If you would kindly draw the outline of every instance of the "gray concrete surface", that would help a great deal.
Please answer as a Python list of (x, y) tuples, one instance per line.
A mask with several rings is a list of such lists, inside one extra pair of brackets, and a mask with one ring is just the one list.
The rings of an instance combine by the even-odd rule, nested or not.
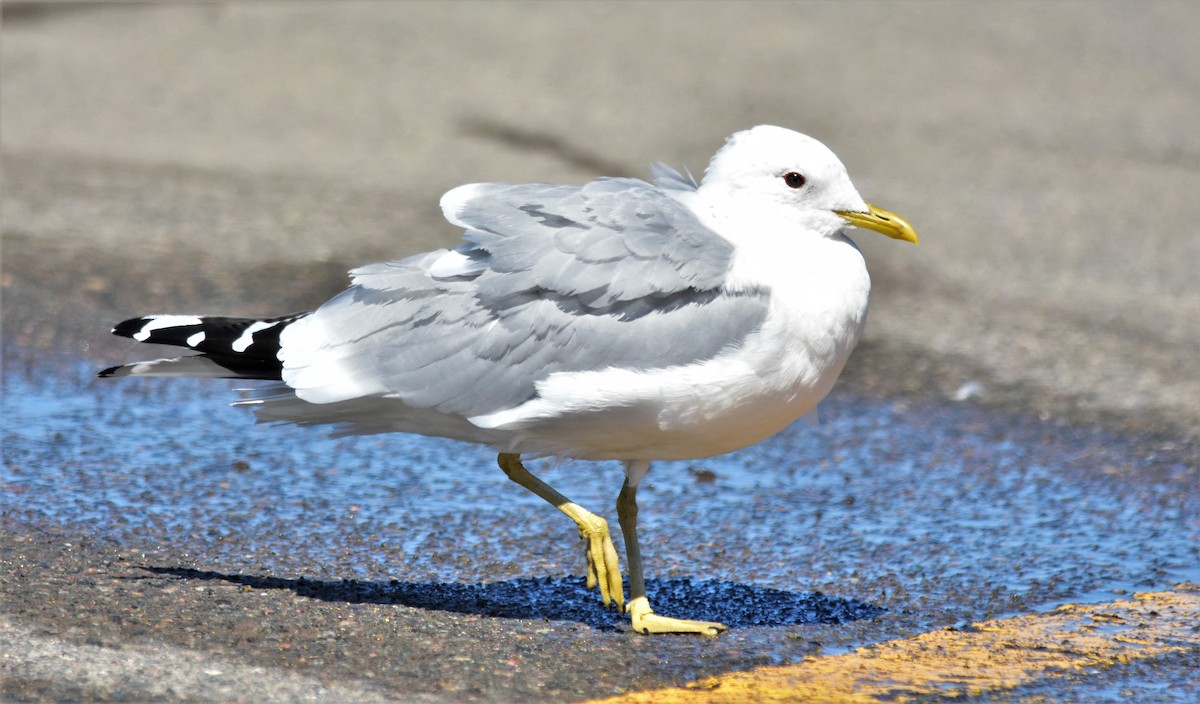
[[(861, 235), (875, 283), (869, 329), (840, 390), (883, 404), (915, 404), (935, 416), (957, 395), (984, 416), (946, 422), (964, 433), (991, 427), (995, 457), (1018, 441), (1058, 452), (1067, 477), (1117, 474), (1148, 491), (1143, 508), (1165, 493), (1185, 508), (1194, 502), (1200, 415), (1200, 233), (1200, 48), (1194, 40), (1200, 7), (1191, 2), (922, 3), (240, 3), (70, 6), (4, 2), (0, 58), (0, 145), (3, 151), (3, 331), (6, 395), (29, 380), (42, 391), (81, 380), (80, 361), (99, 368), (141, 353), (106, 335), (111, 321), (154, 310), (276, 314), (315, 305), (344, 285), (347, 267), (452, 243), (458, 234), (441, 220), (436, 201), (451, 186), (475, 180), (581, 181), (603, 173), (641, 175), (657, 159), (698, 171), (728, 133), (757, 123), (775, 123), (813, 134), (839, 153), (865, 198), (908, 217), (923, 238), (917, 249)], [(277, 607), (262, 622), (294, 634), (282, 643), (321, 644), (323, 665), (285, 649), (260, 666), (299, 672), (293, 686), (367, 687), (368, 637), (400, 637), (376, 610), (356, 637), (322, 636), (363, 604), (306, 606), (290, 590), (218, 579), (256, 573), (211, 539), (192, 542), (159, 525), (156, 561), (213, 573), (193, 587), (161, 576), (146, 583), (159, 610), (148, 616), (133, 609), (145, 573), (125, 563), (147, 546), (120, 532), (88, 531), (83, 517), (39, 504), (43, 479), (14, 474), (16, 441), (7, 442), (3, 508), (8, 597), (45, 592), (47, 607), (7, 603), (9, 642), (29, 640), (33, 648), (112, 646), (147, 654), (146, 643), (172, 643), (165, 672), (200, 651), (220, 660), (245, 656), (229, 632), (261, 639), (240, 590), (248, 585)], [(545, 636), (541, 623), (418, 609), (401, 617), (427, 647), (451, 629), (440, 671), (388, 674), (379, 695), (461, 696), (453, 658), (496, 632), (552, 655), (540, 658), (498, 645), (473, 655), (500, 672), (511, 657), (552, 664), (556, 647), (591, 654), (612, 676), (629, 646), (651, 658), (635, 668), (635, 685), (686, 681), (699, 657), (711, 667), (746, 667), (778, 657), (785, 635), (756, 635), (720, 646), (623, 644), (582, 631)], [(946, 586), (921, 618), (796, 638), (855, 643), (984, 613), (999, 606), (978, 594), (956, 605)], [(55, 680), (31, 668), (5, 696), (98, 698), (115, 691), (84, 665)], [(893, 579), (904, 557), (861, 551), (839, 541), (828, 548), (876, 587)], [(449, 555), (426, 578), (488, 581), (489, 567)], [(1057, 589), (1021, 587), (1019, 605), (1095, 588), (1098, 577), (1080, 572)], [(537, 692), (538, 672), (527, 672), (506, 690), (467, 681), (473, 698), (501, 700)], [(509, 577), (570, 574), (575, 568), (524, 551)], [(551, 691), (581, 697), (613, 692), (620, 677), (586, 685), (562, 675)], [(218, 699), (221, 689), (156, 689), (147, 679), (129, 692), (180, 699)], [(1157, 530), (1194, 538), (1196, 527), (1148, 507)], [(44, 584), (58, 584), (60, 599), (91, 599), (82, 614), (59, 608)], [(280, 553), (285, 548), (230, 528), (230, 541)], [(120, 397), (178, 402), (177, 393), (141, 387)], [(299, 574), (323, 573), (320, 552), (285, 566)], [(186, 596), (185, 606), (213, 616), (190, 621), (167, 607)], [(228, 435), (238, 436), (245, 419), (220, 408)], [(1113, 548), (1112, 584), (1133, 577)], [(361, 562), (334, 560), (330, 579), (343, 578)], [(68, 455), (91, 446), (56, 429)], [(1162, 562), (1179, 561), (1147, 538), (1143, 546)], [(16, 395), (5, 399), (26, 418), (40, 417)], [(60, 458), (52, 476), (86, 476)], [(1110, 465), (1090, 463), (1119, 445)], [(242, 443), (219, 461), (244, 459)], [(903, 444), (872, 458), (905, 456)], [(152, 616), (172, 625), (160, 630), (143, 624)], [(270, 450), (265, 461), (284, 462), (285, 450)], [(6, 438), (21, 433), (8, 413)], [(140, 421), (168, 428), (168, 415)]]

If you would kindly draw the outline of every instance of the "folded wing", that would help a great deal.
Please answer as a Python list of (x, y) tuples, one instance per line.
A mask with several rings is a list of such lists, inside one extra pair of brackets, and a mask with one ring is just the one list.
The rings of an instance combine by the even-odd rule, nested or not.
[(733, 258), (733, 246), (703, 224), (675, 195), (694, 188), (676, 174), (677, 180), (660, 188), (634, 179), (601, 179), (583, 186), (476, 184), (449, 191), (441, 204), (449, 221), (466, 229), (463, 246), (354, 270), (352, 288), (281, 331), (282, 380), (303, 400), (320, 404), (342, 404), (358, 397), (396, 398), (411, 408), (468, 418), (511, 408), (536, 397), (538, 382), (554, 373), (612, 368), (648, 370), (703, 361), (740, 344), (766, 317), (767, 291), (728, 292), (721, 288)]

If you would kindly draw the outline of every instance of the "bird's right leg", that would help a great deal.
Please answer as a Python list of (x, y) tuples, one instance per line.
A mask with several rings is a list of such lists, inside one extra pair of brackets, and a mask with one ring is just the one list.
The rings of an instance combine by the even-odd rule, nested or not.
[(660, 616), (651, 609), (645, 587), (637, 527), (638, 509), (636, 499), (637, 487), (650, 468), (648, 462), (626, 462), (626, 478), (617, 500), (618, 517), (626, 545), (631, 590), (628, 610), (634, 630), (642, 634), (687, 633), (714, 636), (726, 630), (726, 626), (717, 622), (697, 621)]
[(589, 589), (599, 586), (602, 602), (606, 606), (612, 601), (620, 612), (624, 610), (624, 593), (618, 557), (609, 533), (607, 521), (572, 502), (526, 469), (523, 465), (518, 454), (502, 453), (498, 457), (498, 464), (510, 479), (558, 508), (577, 524), (580, 536), (587, 544), (585, 551), (588, 566), (587, 585)]

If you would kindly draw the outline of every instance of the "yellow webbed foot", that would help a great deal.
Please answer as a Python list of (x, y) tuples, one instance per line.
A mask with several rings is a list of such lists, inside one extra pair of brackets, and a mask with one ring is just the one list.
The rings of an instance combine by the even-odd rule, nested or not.
[(611, 538), (607, 522), (605, 519), (580, 509), (580, 512), (572, 516), (577, 522), (581, 539), (586, 543), (585, 552), (587, 563), (587, 589), (599, 587), (602, 603), (606, 606), (613, 602), (619, 612), (624, 609), (624, 596), (622, 578), (618, 556)]
[(631, 601), (627, 610), (630, 614), (633, 629), (638, 633), (647, 634), (664, 634), (668, 633), (689, 634), (698, 634), (710, 636), (715, 636), (727, 629), (725, 625), (715, 622), (697, 621), (671, 618), (654, 614), (649, 604), (647, 596), (636, 597)]

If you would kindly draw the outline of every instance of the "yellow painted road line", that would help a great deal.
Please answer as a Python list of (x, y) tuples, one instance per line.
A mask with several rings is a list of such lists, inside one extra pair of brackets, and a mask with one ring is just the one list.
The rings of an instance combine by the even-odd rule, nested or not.
[(1051, 612), (980, 622), (962, 630), (946, 629), (865, 647), (848, 654), (813, 657), (793, 666), (767, 667), (708, 678), (685, 687), (633, 692), (593, 702), (608, 704), (651, 702), (658, 704), (741, 702), (824, 702), (841, 703), (902, 702), (917, 696), (995, 693), (1069, 671), (1115, 665), (1200, 648), (1200, 584), (1183, 584), (1170, 591), (1135, 594), (1129, 599), (1099, 604), (1067, 604)]

